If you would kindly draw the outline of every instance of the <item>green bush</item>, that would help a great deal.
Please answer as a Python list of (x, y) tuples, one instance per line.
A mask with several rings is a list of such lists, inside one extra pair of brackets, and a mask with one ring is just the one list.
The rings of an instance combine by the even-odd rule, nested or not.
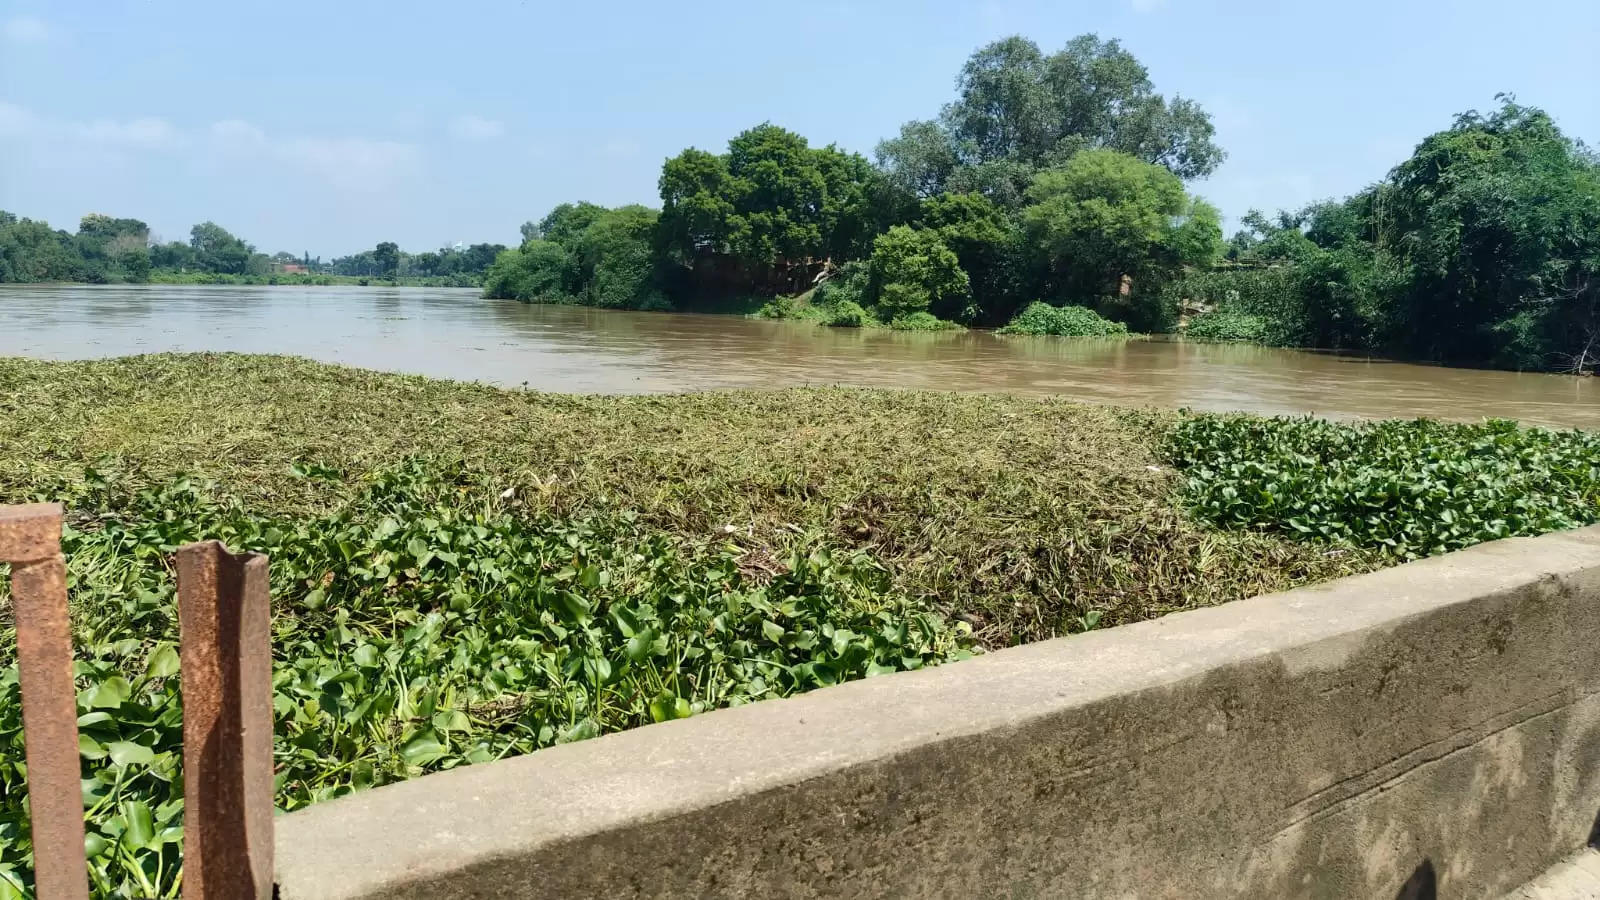
[(1477, 425), (1446, 424), (1427, 420), (1345, 424), (1320, 420), (1204, 415), (1186, 418), (1170, 434), (1167, 453), (1186, 473), (1185, 492), (1188, 505), (1201, 518), (1224, 527), (1269, 531), (1373, 550), (1407, 559), (1449, 551), (1487, 540), (1571, 528), (1600, 521), (1600, 435), (1579, 431), (1555, 431), (1493, 420)]
[(1228, 310), (1221, 310), (1196, 316), (1189, 324), (1184, 333), (1187, 337), (1207, 341), (1265, 343), (1268, 330), (1267, 320), (1263, 316)]
[(909, 315), (897, 317), (890, 322), (890, 328), (903, 331), (930, 331), (965, 330), (959, 324), (938, 318), (928, 311), (920, 311)]
[(828, 325), (836, 327), (843, 327), (860, 328), (878, 324), (876, 318), (855, 301), (844, 300), (834, 305), (829, 311)]
[(1004, 334), (1048, 335), (1069, 336), (1106, 336), (1127, 334), (1127, 327), (1121, 323), (1107, 319), (1090, 309), (1079, 306), (1055, 307), (1036, 300), (1018, 314), (1010, 323), (999, 331)]
[(871, 275), (866, 261), (853, 260), (842, 265), (834, 275), (817, 287), (812, 298), (812, 305), (831, 309), (848, 301), (864, 307), (868, 305)]
[[(293, 521), (255, 513), (188, 480), (130, 495), (97, 474), (58, 495), (74, 512), (63, 542), (74, 593), (81, 744), (92, 879), (96, 896), (176, 896), (181, 850), (181, 737), (176, 613), (169, 555), (180, 544), (210, 538), (270, 555), (274, 609), (273, 702), (277, 806), (286, 810), (414, 776), (871, 675), (913, 668), (967, 655), (969, 629), (920, 610), (888, 586), (888, 574), (865, 554), (834, 554), (818, 543), (756, 566), (732, 542), (701, 548), (644, 527), (630, 511), (574, 520), (518, 516), (460, 467), (414, 461), (368, 475), (364, 492), (324, 519)], [(13, 632), (5, 637), (13, 664), (0, 672), (0, 896), (18, 896), (12, 877), (31, 887), (23, 750)], [(318, 465), (301, 465), (303, 479), (339, 479), (342, 474)]]
[(947, 305), (964, 301), (969, 295), (969, 278), (961, 268), (956, 254), (946, 246), (935, 231), (896, 225), (875, 239), (870, 263), (873, 304), (886, 320), (928, 310), (931, 304)]

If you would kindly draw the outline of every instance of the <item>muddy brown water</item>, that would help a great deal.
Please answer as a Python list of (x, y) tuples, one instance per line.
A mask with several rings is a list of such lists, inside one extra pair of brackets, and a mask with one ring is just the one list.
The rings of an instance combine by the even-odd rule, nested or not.
[(564, 392), (635, 393), (820, 385), (839, 385), (1056, 395), (1100, 403), (1350, 417), (1512, 418), (1538, 424), (1600, 428), (1600, 379), (1436, 367), (1319, 353), (1185, 342), (1003, 337), (984, 332), (928, 334), (849, 330), (712, 315), (621, 312), (484, 300), (474, 290), (364, 287), (0, 286), (0, 355), (76, 359), (169, 351), (227, 351), (293, 354), (347, 365)]

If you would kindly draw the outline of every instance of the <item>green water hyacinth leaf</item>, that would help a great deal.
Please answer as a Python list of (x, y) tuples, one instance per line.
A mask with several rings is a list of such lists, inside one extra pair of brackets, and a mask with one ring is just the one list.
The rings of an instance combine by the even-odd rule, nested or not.
[(119, 741), (109, 744), (105, 749), (113, 764), (118, 766), (147, 765), (154, 761), (155, 753), (151, 748), (135, 743), (124, 741)]
[(151, 655), (145, 673), (147, 678), (166, 678), (178, 675), (180, 670), (180, 659), (178, 651), (175, 647), (169, 644), (162, 644)]
[(142, 801), (135, 800), (124, 802), (121, 806), (123, 829), (120, 839), (124, 845), (137, 849), (147, 847), (156, 837), (153, 817), (149, 806)]
[[(808, 536), (777, 574), (746, 581), (737, 548), (701, 546), (653, 529), (639, 515), (519, 516), (461, 498), (464, 470), (421, 460), (366, 474), (357, 493), (318, 519), (281, 519), (211, 495), (195, 480), (129, 492), (113, 479), (72, 501), (93, 526), (72, 531), (63, 544), (82, 622), (78, 657), (80, 750), (87, 829), (107, 844), (90, 862), (97, 896), (175, 896), (181, 875), (181, 710), (175, 596), (167, 548), (220, 535), (234, 550), (270, 553), (273, 597), (273, 693), (275, 804), (286, 811), (444, 768), (486, 761), (814, 687), (810, 666), (824, 661), (831, 681), (940, 662), (972, 646), (968, 630), (925, 615), (912, 600), (885, 590), (883, 570), (867, 556), (832, 556)], [(0, 669), (0, 866), (30, 870), (15, 666)], [(415, 540), (434, 558), (418, 567)]]
[(425, 730), (408, 741), (401, 749), (401, 755), (409, 765), (422, 767), (439, 759), (447, 754), (448, 750), (433, 730)]

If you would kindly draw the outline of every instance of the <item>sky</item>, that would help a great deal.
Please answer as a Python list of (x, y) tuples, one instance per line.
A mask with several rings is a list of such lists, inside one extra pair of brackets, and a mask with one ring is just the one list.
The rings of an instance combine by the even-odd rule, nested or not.
[(69, 229), (89, 211), (143, 219), (164, 240), (185, 239), (192, 224), (212, 219), (267, 252), (339, 256), (391, 240), (412, 251), (463, 242), (517, 243), (518, 225), (565, 201), (656, 204), (660, 163), (689, 145), (719, 151), (735, 133), (766, 120), (868, 156), (906, 120), (931, 117), (953, 96), (956, 73), (971, 51), (996, 38), (1022, 33), (1051, 53), (1079, 33), (1119, 38), (1148, 68), (1159, 93), (1194, 98), (1211, 112), (1228, 161), (1193, 189), (1220, 207), (1230, 223), (1254, 206), (1270, 211), (1349, 194), (1378, 179), (1420, 140), (1466, 109), (1490, 109), (1501, 91), (1548, 110), (1569, 135), (1600, 144), (1600, 94), (1594, 86), (1594, 48), (1600, 45), (1600, 1), (1580, 0), (1421, 2), (1213, 0), (978, 0), (762, 2), (353, 2), (168, 2), (164, 0), (0, 0), (0, 208)]

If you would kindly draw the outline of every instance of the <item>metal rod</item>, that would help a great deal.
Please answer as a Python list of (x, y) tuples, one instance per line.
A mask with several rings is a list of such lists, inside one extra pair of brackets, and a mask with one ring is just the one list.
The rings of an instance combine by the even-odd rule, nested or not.
[(183, 546), (177, 554), (184, 739), (185, 842), (183, 892), (185, 900), (265, 900), (272, 896), (273, 844), (272, 696), (267, 557), (259, 554), (230, 555), (218, 541)]
[(88, 894), (76, 705), (64, 561), (60, 549), (63, 511), (59, 503), (0, 507), (0, 560), (11, 564), (11, 584), (21, 690), (36, 895), (42, 900), (86, 900)]

